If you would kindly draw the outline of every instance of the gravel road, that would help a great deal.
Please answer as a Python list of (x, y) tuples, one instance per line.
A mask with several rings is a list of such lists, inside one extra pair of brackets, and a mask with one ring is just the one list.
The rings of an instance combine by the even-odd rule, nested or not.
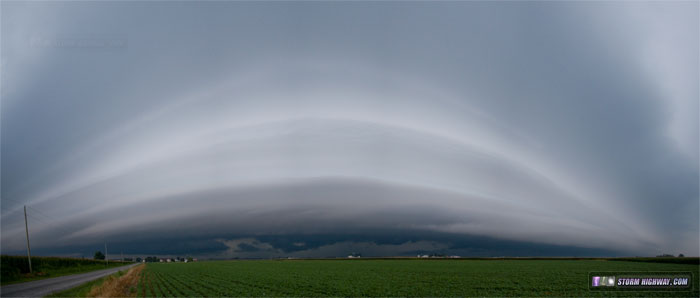
[(42, 297), (58, 291), (69, 289), (77, 286), (89, 281), (97, 279), (111, 274), (121, 270), (126, 270), (140, 263), (135, 263), (129, 265), (84, 273), (57, 277), (21, 283), (8, 285), (0, 287), (0, 297)]

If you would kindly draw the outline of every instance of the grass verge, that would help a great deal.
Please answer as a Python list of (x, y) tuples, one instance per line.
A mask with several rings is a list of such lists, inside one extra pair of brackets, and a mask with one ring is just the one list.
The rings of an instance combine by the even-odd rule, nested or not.
[(120, 271), (108, 276), (88, 282), (74, 288), (54, 293), (46, 297), (131, 297), (136, 295), (136, 289), (140, 275), (144, 265), (139, 265), (132, 268), (126, 272)]

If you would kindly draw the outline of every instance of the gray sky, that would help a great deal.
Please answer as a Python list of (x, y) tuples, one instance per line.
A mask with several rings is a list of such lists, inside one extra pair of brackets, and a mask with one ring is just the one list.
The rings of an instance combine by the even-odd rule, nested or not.
[(206, 2), (120, 2), (2, 2), (1, 245), (3, 253), (23, 252), (25, 238), (21, 205), (29, 205), (32, 248), (46, 254), (69, 253), (111, 242), (131, 253), (198, 253), (221, 257), (323, 256), (362, 252), (366, 255), (392, 255), (434, 251), (478, 255), (585, 254), (652, 255), (663, 253), (699, 255), (699, 31), (698, 2), (595, 2), (404, 2), (298, 2), (290, 3)]

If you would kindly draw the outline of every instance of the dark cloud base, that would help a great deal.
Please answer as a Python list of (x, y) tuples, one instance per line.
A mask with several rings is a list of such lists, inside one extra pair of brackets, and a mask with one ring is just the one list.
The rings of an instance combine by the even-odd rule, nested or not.
[[(344, 257), (351, 253), (359, 253), (366, 257), (411, 256), (418, 254), (433, 254), (456, 255), (467, 257), (588, 257), (606, 257), (627, 256), (622, 252), (605, 249), (555, 245), (528, 242), (504, 240), (488, 237), (450, 234), (446, 233), (408, 233), (404, 231), (376, 231), (362, 234), (334, 235), (329, 234), (315, 235), (223, 235), (219, 238), (192, 238), (188, 239), (168, 238), (156, 238), (134, 242), (107, 243), (109, 252), (114, 254), (137, 255), (187, 255), (218, 259), (237, 258), (273, 258), (295, 256), (302, 252), (306, 252), (303, 256), (308, 257), (329, 258)], [(91, 257), (95, 250), (104, 250), (103, 242), (88, 245), (68, 246), (53, 248), (39, 248), (32, 251), (36, 255), (63, 255)], [(337, 251), (334, 255), (318, 248), (341, 244), (346, 244), (348, 248), (360, 243), (370, 243), (379, 247), (391, 247), (381, 255), (372, 253), (372, 249), (355, 251)], [(228, 248), (221, 239), (254, 239), (256, 243), (270, 244), (268, 248), (261, 248), (255, 244), (241, 243), (236, 251), (241, 254), (226, 255)], [(402, 245), (418, 242), (435, 244), (431, 247), (402, 250), (397, 248)], [(2, 254), (24, 254), (24, 251), (13, 251)], [(390, 253), (393, 247), (396, 253)]]

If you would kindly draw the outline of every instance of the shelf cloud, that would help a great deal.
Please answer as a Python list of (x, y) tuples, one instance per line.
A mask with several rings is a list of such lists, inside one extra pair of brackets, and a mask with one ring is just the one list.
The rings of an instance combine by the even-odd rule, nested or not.
[(698, 2), (591, 3), (507, 2), (407, 3), (15, 3), (2, 3), (2, 137), (1, 141), (2, 253), (21, 252), (25, 244), (22, 205), (28, 206), (32, 250), (51, 255), (99, 248), (105, 241), (130, 254), (197, 254), (215, 257), (320, 257), (362, 253), (366, 255), (405, 255), (434, 252), (471, 255), (534, 255), (539, 251), (560, 255), (654, 255), (664, 253), (699, 254), (698, 81)]

